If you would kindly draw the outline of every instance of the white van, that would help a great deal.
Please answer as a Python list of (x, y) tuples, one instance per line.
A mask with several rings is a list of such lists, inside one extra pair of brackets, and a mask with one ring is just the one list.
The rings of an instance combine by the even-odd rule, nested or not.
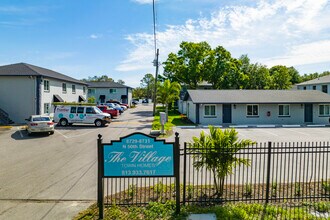
[(111, 118), (110, 114), (106, 113), (104, 113), (99, 109), (95, 106), (84, 106), (76, 105), (78, 106), (70, 105), (64, 105), (60, 106), (56, 106), (54, 113), (54, 122), (58, 123), (58, 125), (63, 126), (72, 125), (73, 123), (94, 124), (98, 127), (103, 126), (106, 124), (111, 122)]

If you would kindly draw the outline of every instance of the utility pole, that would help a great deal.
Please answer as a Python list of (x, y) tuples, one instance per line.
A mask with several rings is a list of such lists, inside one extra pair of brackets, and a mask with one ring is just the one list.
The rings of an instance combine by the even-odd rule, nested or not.
[(153, 104), (153, 115), (154, 117), (156, 112), (156, 108), (157, 92), (157, 86), (158, 70), (159, 65), (158, 63), (159, 49), (157, 49), (155, 61), (154, 59), (154, 66), (156, 66), (155, 78), (154, 89)]
[(156, 29), (156, 21), (155, 4), (155, 0), (153, 0), (153, 23), (154, 39), (155, 57), (153, 64), (156, 68), (155, 77), (154, 89), (153, 102), (153, 116), (155, 116), (156, 110), (157, 91), (157, 87), (158, 69), (159, 65), (158, 63), (159, 49), (157, 49)]

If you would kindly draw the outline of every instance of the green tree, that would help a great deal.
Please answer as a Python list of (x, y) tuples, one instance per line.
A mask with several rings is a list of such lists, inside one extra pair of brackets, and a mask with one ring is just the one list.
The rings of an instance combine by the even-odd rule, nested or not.
[(133, 88), (132, 94), (133, 98), (136, 98), (141, 99), (146, 97), (146, 89), (144, 88), (138, 87), (134, 89)]
[(172, 81), (176, 81), (182, 83), (186, 85), (190, 88), (193, 89), (197, 88), (198, 83), (202, 81), (202, 80), (206, 78), (206, 69), (204, 64), (209, 55), (211, 51), (210, 45), (206, 42), (201, 42), (197, 43), (191, 42), (182, 42), (180, 45), (180, 49), (177, 54), (171, 53), (169, 54), (167, 59), (164, 63), (164, 75)]
[(157, 101), (162, 104), (165, 105), (166, 113), (166, 120), (167, 122), (168, 114), (168, 105), (180, 97), (179, 96), (181, 88), (180, 84), (176, 82), (172, 82), (172, 84), (168, 79), (163, 82), (158, 84), (157, 97)]
[(96, 76), (90, 77), (89, 77), (86, 79), (82, 79), (82, 81), (87, 82), (114, 82), (114, 80), (106, 75), (98, 76), (94, 75)]
[(209, 52), (209, 55), (205, 62), (206, 70), (207, 81), (213, 85), (211, 86), (215, 89), (222, 89), (224, 85), (225, 77), (225, 76), (229, 74), (231, 67), (231, 62), (232, 60), (230, 52), (227, 51), (224, 47), (220, 46), (218, 46), (213, 50)]
[(271, 83), (270, 88), (273, 89), (280, 89), (278, 90), (290, 89), (291, 87), (291, 76), (290, 76), (288, 68), (286, 66), (278, 65), (276, 66), (274, 66), (269, 70), (271, 78)]
[(249, 71), (247, 72), (248, 82), (245, 88), (248, 89), (269, 89), (270, 87), (270, 78), (269, 69), (265, 66), (257, 63), (255, 64), (251, 64), (249, 68)]
[(88, 97), (88, 103), (96, 103), (96, 100), (94, 96), (90, 96), (92, 97)]
[(145, 75), (141, 81), (141, 87), (144, 88), (145, 88), (146, 92), (146, 98), (151, 99), (152, 99), (153, 95), (154, 86), (155, 84), (155, 80), (154, 76), (150, 73), (149, 73), (145, 74)]
[(289, 67), (288, 70), (289, 74), (291, 78), (291, 80), (290, 80), (292, 85), (296, 84), (301, 82), (301, 76), (300, 76), (298, 71), (293, 67)]
[(198, 169), (204, 167), (209, 170), (213, 173), (213, 179), (216, 190), (215, 196), (216, 195), (221, 198), (223, 194), (225, 177), (228, 175), (233, 173), (233, 169), (237, 166), (242, 165), (250, 166), (250, 160), (242, 158), (236, 157), (236, 153), (250, 145), (254, 144), (255, 142), (248, 140), (238, 140), (238, 134), (235, 129), (227, 129), (223, 130), (210, 126), (210, 134), (206, 135), (203, 131), (200, 133), (200, 137), (193, 137), (193, 141), (188, 145), (191, 152), (198, 153), (194, 155), (196, 161), (192, 164)]
[(120, 79), (116, 82), (122, 85), (124, 85), (126, 83), (122, 80)]

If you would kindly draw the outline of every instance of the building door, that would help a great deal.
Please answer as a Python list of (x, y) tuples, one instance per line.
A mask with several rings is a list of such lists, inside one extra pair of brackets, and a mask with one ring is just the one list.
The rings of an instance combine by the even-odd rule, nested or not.
[(223, 123), (232, 123), (232, 117), (231, 104), (224, 104), (223, 107)]
[(313, 104), (305, 104), (304, 107), (305, 105), (304, 111), (305, 119), (305, 123), (309, 123), (313, 122)]

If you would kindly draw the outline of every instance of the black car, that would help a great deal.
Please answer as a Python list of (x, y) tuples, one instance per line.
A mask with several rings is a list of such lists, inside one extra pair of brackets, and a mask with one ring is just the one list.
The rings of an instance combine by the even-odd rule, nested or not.
[(149, 103), (148, 99), (144, 99), (143, 98), (142, 103)]

